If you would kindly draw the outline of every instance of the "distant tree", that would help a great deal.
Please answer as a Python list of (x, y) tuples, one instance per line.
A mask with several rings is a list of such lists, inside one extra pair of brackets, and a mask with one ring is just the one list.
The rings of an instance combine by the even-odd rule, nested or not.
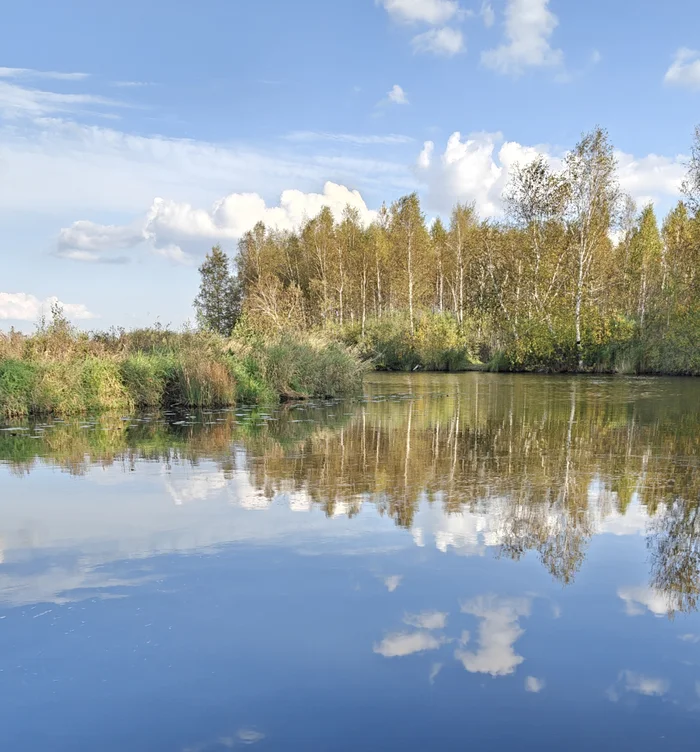
[(686, 202), (691, 211), (694, 213), (700, 212), (700, 124), (695, 128), (693, 141), (691, 148), (690, 158), (687, 164), (688, 171), (685, 179), (682, 184), (682, 191), (686, 198)]
[(199, 268), (201, 278), (199, 292), (194, 302), (199, 327), (216, 332), (224, 336), (229, 336), (240, 314), (241, 306), (241, 294), (237, 277), (231, 273), (228, 257), (217, 244), (206, 257), (203, 263)]
[(599, 127), (584, 135), (565, 160), (565, 174), (567, 182), (568, 206), (572, 244), (575, 286), (574, 293), (574, 311), (577, 357), (579, 370), (583, 368), (582, 333), (582, 308), (596, 270), (596, 262), (610, 249), (609, 232), (618, 209), (620, 194), (616, 178), (617, 164), (613, 149), (606, 131)]
[(645, 319), (650, 301), (656, 297), (662, 282), (662, 267), (663, 245), (652, 203), (648, 204), (642, 211), (639, 221), (639, 225), (632, 238), (630, 258), (632, 270), (632, 279), (635, 283), (636, 311), (640, 327), (644, 327)]

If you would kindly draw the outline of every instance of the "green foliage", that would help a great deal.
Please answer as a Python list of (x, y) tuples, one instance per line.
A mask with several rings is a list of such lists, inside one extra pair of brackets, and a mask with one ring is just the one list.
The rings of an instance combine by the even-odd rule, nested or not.
[(466, 337), (460, 328), (454, 315), (429, 313), (422, 316), (417, 325), (414, 340), (414, 349), (419, 362), (424, 369), (436, 371), (456, 371), (465, 370), (472, 362)]
[(330, 397), (351, 394), (359, 390), (367, 367), (354, 354), (337, 343), (320, 340), (292, 338), (288, 337), (268, 343), (254, 355), (258, 363), (265, 380), (275, 392), (285, 398), (314, 397)]
[(127, 356), (121, 363), (121, 379), (135, 406), (141, 408), (159, 406), (165, 403), (166, 385), (172, 379), (175, 369), (174, 357), (157, 353), (146, 354), (138, 351)]
[(267, 339), (243, 327), (240, 338), (226, 339), (212, 332), (186, 330), (180, 333), (157, 327), (151, 330), (117, 331), (89, 335), (71, 330), (43, 327), (35, 335), (13, 339), (6, 352), (21, 357), (0, 357), (0, 417), (6, 419), (34, 414), (64, 414), (166, 407), (211, 408), (231, 405), (237, 402), (256, 403), (272, 402), (283, 398), (348, 394), (359, 389), (366, 367), (357, 355), (337, 342), (308, 336)]
[(33, 364), (15, 360), (8, 360), (0, 361), (0, 417), (8, 418), (24, 416), (28, 414), (37, 377), (37, 369)]
[(460, 328), (455, 315), (448, 313), (441, 314), (428, 312), (417, 316), (414, 325), (416, 334), (411, 334), (410, 318), (401, 312), (370, 319), (366, 324), (364, 337), (357, 325), (346, 327), (343, 332), (343, 341), (357, 349), (363, 359), (369, 361), (379, 370), (411, 371), (418, 367), (435, 371), (459, 371), (468, 369), (475, 361), (470, 355), (469, 338), (465, 333), (465, 327)]
[(197, 320), (202, 328), (215, 332), (223, 336), (230, 336), (240, 313), (241, 296), (237, 278), (230, 273), (228, 256), (218, 246), (214, 246), (199, 269), (201, 279), (199, 293), (194, 303), (197, 315)]

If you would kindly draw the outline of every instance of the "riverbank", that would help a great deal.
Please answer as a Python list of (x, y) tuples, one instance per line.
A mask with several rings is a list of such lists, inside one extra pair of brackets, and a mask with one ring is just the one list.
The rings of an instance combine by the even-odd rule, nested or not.
[(29, 337), (16, 332), (0, 335), (0, 417), (5, 419), (36, 415), (64, 415), (97, 411), (126, 411), (149, 408), (209, 408), (230, 406), (239, 403), (269, 403), (282, 400), (341, 396), (354, 393), (361, 388), (362, 378), (368, 367), (353, 351), (336, 342), (316, 336), (288, 336), (276, 338), (262, 338), (251, 335), (228, 339), (204, 332), (187, 331), (178, 333), (159, 328), (86, 334), (75, 330), (60, 320), (42, 328)]

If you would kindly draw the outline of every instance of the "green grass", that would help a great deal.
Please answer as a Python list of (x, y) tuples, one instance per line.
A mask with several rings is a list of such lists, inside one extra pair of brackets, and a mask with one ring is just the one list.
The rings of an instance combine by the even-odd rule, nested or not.
[(245, 342), (225, 339), (208, 333), (139, 330), (131, 334), (123, 331), (88, 335), (76, 332), (63, 325), (53, 331), (50, 326), (29, 337), (13, 337), (10, 348), (0, 352), (0, 418), (7, 419), (32, 415), (66, 415), (84, 412), (128, 412), (136, 409), (170, 407), (213, 408), (242, 403), (269, 403), (284, 398), (326, 397), (352, 393), (358, 390), (367, 367), (354, 352), (333, 341), (306, 336), (269, 339), (259, 338)]

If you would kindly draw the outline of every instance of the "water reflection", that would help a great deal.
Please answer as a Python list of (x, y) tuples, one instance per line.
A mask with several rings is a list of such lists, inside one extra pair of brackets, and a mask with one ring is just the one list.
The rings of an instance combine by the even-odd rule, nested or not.
[(506, 749), (618, 749), (621, 737), (636, 749), (655, 749), (662, 735), (669, 750), (689, 748), (700, 710), (699, 522), (699, 382), (679, 379), (579, 379), (472, 374), (461, 376), (377, 376), (368, 381), (363, 399), (216, 412), (60, 421), (1, 427), (0, 435), (0, 690), (7, 699), (0, 715), (10, 749), (219, 751), (252, 743), (261, 749)]
[[(443, 553), (452, 547), (463, 554), (480, 555), (487, 551), (516, 560), (533, 550), (553, 577), (565, 584), (572, 582), (582, 566), (592, 535), (647, 533), (650, 556), (649, 590), (637, 597), (620, 594), (628, 604), (641, 603), (655, 613), (694, 610), (700, 590), (699, 443), (698, 386), (691, 380), (533, 378), (475, 375), (457, 377), (397, 376), (370, 381), (363, 401), (302, 404), (271, 411), (243, 408), (230, 412), (46, 423), (0, 431), (0, 460), (19, 476), (49, 465), (100, 483), (122, 483), (145, 462), (159, 464), (163, 486), (175, 506), (188, 506), (223, 497), (247, 510), (264, 510), (283, 503), (296, 513), (319, 508), (329, 517), (356, 517), (365, 505), (411, 531), (417, 547), (432, 543)], [(216, 524), (201, 539), (171, 543), (173, 551), (235, 540)], [(3, 532), (5, 538), (20, 535), (34, 546), (45, 522), (45, 509), (26, 529)], [(129, 513), (124, 505), (116, 513), (123, 520)], [(98, 473), (109, 468), (124, 474)], [(160, 544), (150, 551), (170, 550)]]

